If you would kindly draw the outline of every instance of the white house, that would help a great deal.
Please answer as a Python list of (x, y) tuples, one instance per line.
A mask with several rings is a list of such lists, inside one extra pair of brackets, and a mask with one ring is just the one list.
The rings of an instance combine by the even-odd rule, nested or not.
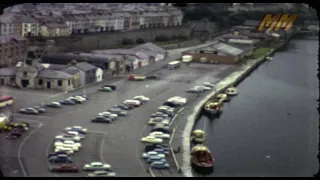
[(138, 68), (142, 68), (140, 67), (147, 66), (149, 63), (149, 56), (142, 52), (138, 52), (137, 54), (136, 52), (136, 56), (138, 60)]
[(166, 56), (167, 52), (162, 48), (152, 43), (146, 43), (135, 47), (130, 50), (132, 50), (137, 52), (152, 51), (157, 53), (157, 55), (155, 59), (155, 61), (163, 60)]
[(96, 72), (96, 80), (97, 82), (101, 82), (102, 81), (104, 77), (103, 76), (103, 70), (101, 68), (97, 67)]

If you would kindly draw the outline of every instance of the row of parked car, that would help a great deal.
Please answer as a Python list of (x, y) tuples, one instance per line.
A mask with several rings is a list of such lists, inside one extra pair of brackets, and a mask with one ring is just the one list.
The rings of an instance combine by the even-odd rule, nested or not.
[(116, 120), (120, 116), (127, 116), (128, 112), (128, 110), (130, 110), (140, 106), (146, 103), (151, 99), (147, 97), (140, 95), (141, 96), (136, 96), (131, 100), (126, 100), (120, 104), (114, 106), (106, 111), (102, 112), (99, 113), (98, 116), (92, 119), (91, 118), (91, 122), (98, 123), (111, 123)]
[(29, 129), (29, 125), (30, 127), (29, 123), (23, 122), (21, 123), (8, 123), (3, 129), (3, 130), (8, 133), (7, 134), (6, 138), (9, 139), (16, 139), (22, 136), (23, 133), (28, 131)]
[(52, 108), (62, 108), (62, 105), (70, 105), (81, 104), (85, 102), (88, 100), (88, 96), (86, 95), (75, 95), (77, 96), (72, 96), (58, 102), (54, 101), (55, 102), (51, 102), (43, 106), (35, 106), (22, 109), (20, 109), (19, 113), (24, 114), (37, 115), (41, 113), (45, 113), (46, 112), (46, 108), (45, 110), (44, 106)]
[(212, 84), (208, 82), (206, 82), (202, 85), (198, 85), (186, 90), (187, 93), (199, 93), (207, 91), (209, 91), (213, 90), (215, 86)]
[(170, 122), (171, 122), (175, 114), (177, 107), (181, 107), (187, 103), (187, 99), (183, 97), (176, 96), (169, 99), (161, 106), (160, 106), (156, 112), (152, 114), (148, 122), (149, 125), (153, 126), (150, 134), (145, 137), (141, 137), (141, 142), (148, 144), (145, 148), (145, 152), (143, 152), (142, 157), (144, 159), (149, 163), (151, 168), (156, 169), (169, 169), (170, 166), (166, 158), (166, 156), (170, 155), (170, 144), (164, 144), (164, 141), (169, 140), (171, 137), (172, 130), (170, 126)]
[[(49, 154), (47, 158), (50, 163), (64, 163), (64, 165), (53, 166), (49, 168), (50, 171), (55, 173), (64, 172), (80, 172), (80, 169), (76, 166), (72, 165), (73, 161), (72, 156), (82, 148), (82, 141), (85, 137), (88, 131), (87, 129), (80, 126), (74, 126), (70, 127), (66, 127), (63, 132), (55, 137), (53, 143), (53, 152)], [(100, 162), (90, 162), (92, 163), (85, 164), (82, 169), (84, 171), (92, 171), (88, 175), (88, 177), (114, 177), (117, 175), (111, 171), (111, 165)]]

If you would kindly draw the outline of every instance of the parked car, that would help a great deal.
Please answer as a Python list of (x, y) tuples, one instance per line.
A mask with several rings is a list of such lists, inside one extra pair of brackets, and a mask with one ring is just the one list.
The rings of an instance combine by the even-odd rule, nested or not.
[(152, 114), (151, 117), (158, 117), (165, 118), (169, 118), (168, 114), (166, 114), (162, 112), (156, 112)]
[(67, 155), (68, 157), (68, 154), (64, 152), (51, 152), (53, 153), (49, 153), (47, 156), (48, 158), (52, 156), (57, 156), (61, 154), (63, 155)]
[(171, 133), (171, 128), (170, 127), (163, 124), (156, 124), (151, 131), (152, 132), (159, 131), (165, 133)]
[(62, 107), (60, 103), (58, 102), (50, 102), (52, 103), (48, 103), (46, 106), (54, 108), (61, 108)]
[(79, 151), (79, 147), (77, 145), (73, 144), (66, 144), (63, 142), (55, 142), (54, 145), (55, 148), (58, 149), (70, 148), (72, 151), (77, 152)]
[(158, 161), (167, 162), (165, 158), (163, 157), (161, 157), (156, 155), (152, 155), (147, 158), (147, 163), (151, 163), (155, 161)]
[(135, 100), (136, 100), (140, 101), (141, 104), (144, 104), (150, 101), (150, 98), (147, 97), (142, 95), (138, 95), (140, 96), (136, 96), (132, 99)]
[(196, 87), (192, 87), (192, 88), (186, 90), (187, 93), (199, 93), (203, 92), (200, 88)]
[(122, 103), (124, 104), (136, 107), (139, 107), (141, 104), (141, 102), (137, 100), (126, 100)]
[(71, 136), (75, 136), (81, 138), (79, 139), (84, 139), (85, 136), (84, 135), (79, 133), (80, 132), (74, 131), (69, 131), (65, 133)]
[(155, 137), (153, 136), (145, 136), (147, 137), (143, 137), (141, 140), (141, 142), (146, 143), (160, 144), (163, 143), (163, 140)]
[(54, 152), (64, 152), (69, 155), (74, 154), (74, 150), (73, 152), (72, 148), (68, 147), (58, 146), (60, 147), (56, 147), (54, 150)]
[(111, 88), (112, 91), (115, 91), (116, 90), (116, 86), (114, 85), (104, 85), (100, 88), (107, 87)]
[(162, 112), (163, 113), (168, 114), (169, 117), (173, 117), (174, 115), (174, 108), (173, 108), (169, 106), (165, 106), (163, 105), (158, 108), (158, 112)]
[(112, 92), (113, 90), (109, 87), (102, 87), (98, 89), (99, 91), (108, 92)]
[(69, 100), (73, 101), (78, 104), (82, 104), (84, 101), (85, 100), (74, 97), (70, 97), (66, 99)]
[(25, 109), (20, 109), (19, 113), (20, 112), (22, 114), (23, 114), (38, 115), (39, 113), (40, 112), (33, 108), (27, 108)]
[(153, 131), (155, 132), (151, 132), (149, 135), (149, 136), (153, 136), (157, 138), (164, 139), (170, 139), (170, 134), (168, 134), (158, 131)]
[(148, 122), (149, 125), (163, 124), (168, 125), (170, 124), (170, 120), (169, 119), (165, 119), (160, 117), (156, 117), (154, 118), (150, 118)]
[(170, 166), (167, 162), (159, 161), (155, 161), (153, 162), (152, 162), (150, 166), (152, 167), (150, 168), (159, 169), (169, 169), (170, 167)]
[(112, 120), (109, 118), (101, 116), (97, 116), (99, 117), (96, 117), (92, 119), (91, 118), (91, 122), (100, 123), (112, 123)]
[(59, 166), (54, 166), (49, 168), (50, 171), (53, 172), (64, 172), (62, 173), (70, 172), (74, 172), (72, 173), (77, 172), (79, 172), (79, 170), (76, 166), (70, 165), (61, 165)]
[(89, 173), (88, 176), (89, 177), (116, 177), (116, 173), (115, 172), (105, 171), (94, 171), (93, 173)]
[[(167, 144), (154, 144), (150, 145), (147, 145), (145, 148), (145, 152), (156, 152), (154, 150), (158, 148), (164, 149), (164, 151), (169, 152), (170, 150), (170, 146)], [(156, 153), (160, 154), (164, 154), (165, 153), (157, 152)]]
[(203, 85), (207, 87), (209, 87), (213, 89), (215, 86), (214, 84), (208, 82), (204, 82), (204, 84)]
[(111, 165), (100, 162), (92, 162), (87, 164), (86, 163), (83, 167), (83, 170), (88, 171), (102, 171), (100, 170), (110, 171), (111, 169)]
[(118, 104), (120, 105), (115, 105), (111, 108), (119, 108), (123, 110), (130, 110), (134, 108), (135, 107), (124, 104)]
[(32, 108), (36, 109), (39, 113), (45, 113), (46, 110), (45, 109), (38, 106), (33, 106)]
[(69, 99), (65, 99), (65, 100), (60, 101), (60, 104), (67, 105), (75, 105), (75, 102)]
[(61, 155), (53, 156), (52, 156), (48, 158), (49, 162), (56, 163), (72, 163), (73, 161), (70, 156), (66, 155), (59, 154)]
[(117, 114), (119, 116), (126, 116), (127, 115), (127, 111), (122, 110), (119, 108), (112, 108), (108, 110), (110, 113)]
[(207, 86), (201, 85), (193, 87), (199, 89), (202, 91), (209, 91), (213, 88)]
[(154, 151), (148, 151), (150, 152), (146, 152), (142, 153), (142, 158), (145, 159), (149, 158), (151, 156), (158, 156), (164, 158), (165, 158), (165, 154), (160, 154)]
[(113, 121), (115, 121), (118, 117), (118, 115), (116, 114), (110, 113), (112, 112), (104, 111), (106, 112), (102, 112), (97, 115), (99, 116), (103, 116), (103, 117), (111, 119)]
[(81, 148), (81, 144), (80, 142), (76, 142), (68, 140), (66, 141), (55, 141), (54, 144), (55, 147), (63, 146), (67, 145), (65, 146), (73, 148), (73, 146), (77, 148), (74, 148), (75, 152), (76, 151), (80, 150), (78, 149)]
[(162, 105), (164, 105), (172, 107), (179, 107), (185, 105), (187, 103), (187, 99), (185, 97), (175, 96), (170, 98)]
[(146, 79), (156, 80), (160, 80), (161, 76), (160, 74), (154, 74), (152, 75), (146, 76)]
[(80, 127), (82, 126), (73, 126), (71, 127), (67, 127), (66, 126), (65, 131), (75, 131), (81, 134), (87, 134), (87, 129), (85, 128)]
[(81, 138), (80, 137), (66, 134), (61, 134), (63, 135), (59, 135), (55, 137), (55, 140), (59, 141), (60, 139), (60, 141), (71, 140), (75, 142), (80, 142)]
[(87, 100), (89, 100), (89, 96), (85, 94), (82, 94), (77, 96), (80, 96), (86, 99)]
[(130, 74), (128, 77), (128, 80), (133, 81), (142, 81), (146, 79), (146, 76), (139, 76), (134, 74)]

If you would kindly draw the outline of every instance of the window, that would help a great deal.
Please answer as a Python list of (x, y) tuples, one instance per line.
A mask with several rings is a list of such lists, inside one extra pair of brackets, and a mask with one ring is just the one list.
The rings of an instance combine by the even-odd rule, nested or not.
[(69, 78), (68, 83), (69, 86), (71, 83)]
[(62, 86), (62, 80), (58, 80), (57, 84), (59, 85), (57, 86)]
[(23, 76), (26, 77), (27, 77), (27, 72), (23, 72)]
[(39, 79), (38, 84), (41, 85), (43, 84), (43, 80), (41, 79)]

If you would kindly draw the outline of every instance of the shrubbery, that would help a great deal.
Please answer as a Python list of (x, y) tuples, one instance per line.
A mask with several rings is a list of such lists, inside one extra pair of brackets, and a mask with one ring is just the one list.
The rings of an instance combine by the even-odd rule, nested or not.
[(124, 38), (122, 41), (122, 44), (125, 45), (130, 45), (134, 44), (134, 41), (133, 40), (128, 38)]
[(136, 44), (141, 44), (145, 43), (145, 40), (141, 38), (137, 38), (136, 40)]
[(168, 36), (163, 35), (159, 35), (155, 37), (155, 41), (158, 42), (163, 42), (171, 40)]

